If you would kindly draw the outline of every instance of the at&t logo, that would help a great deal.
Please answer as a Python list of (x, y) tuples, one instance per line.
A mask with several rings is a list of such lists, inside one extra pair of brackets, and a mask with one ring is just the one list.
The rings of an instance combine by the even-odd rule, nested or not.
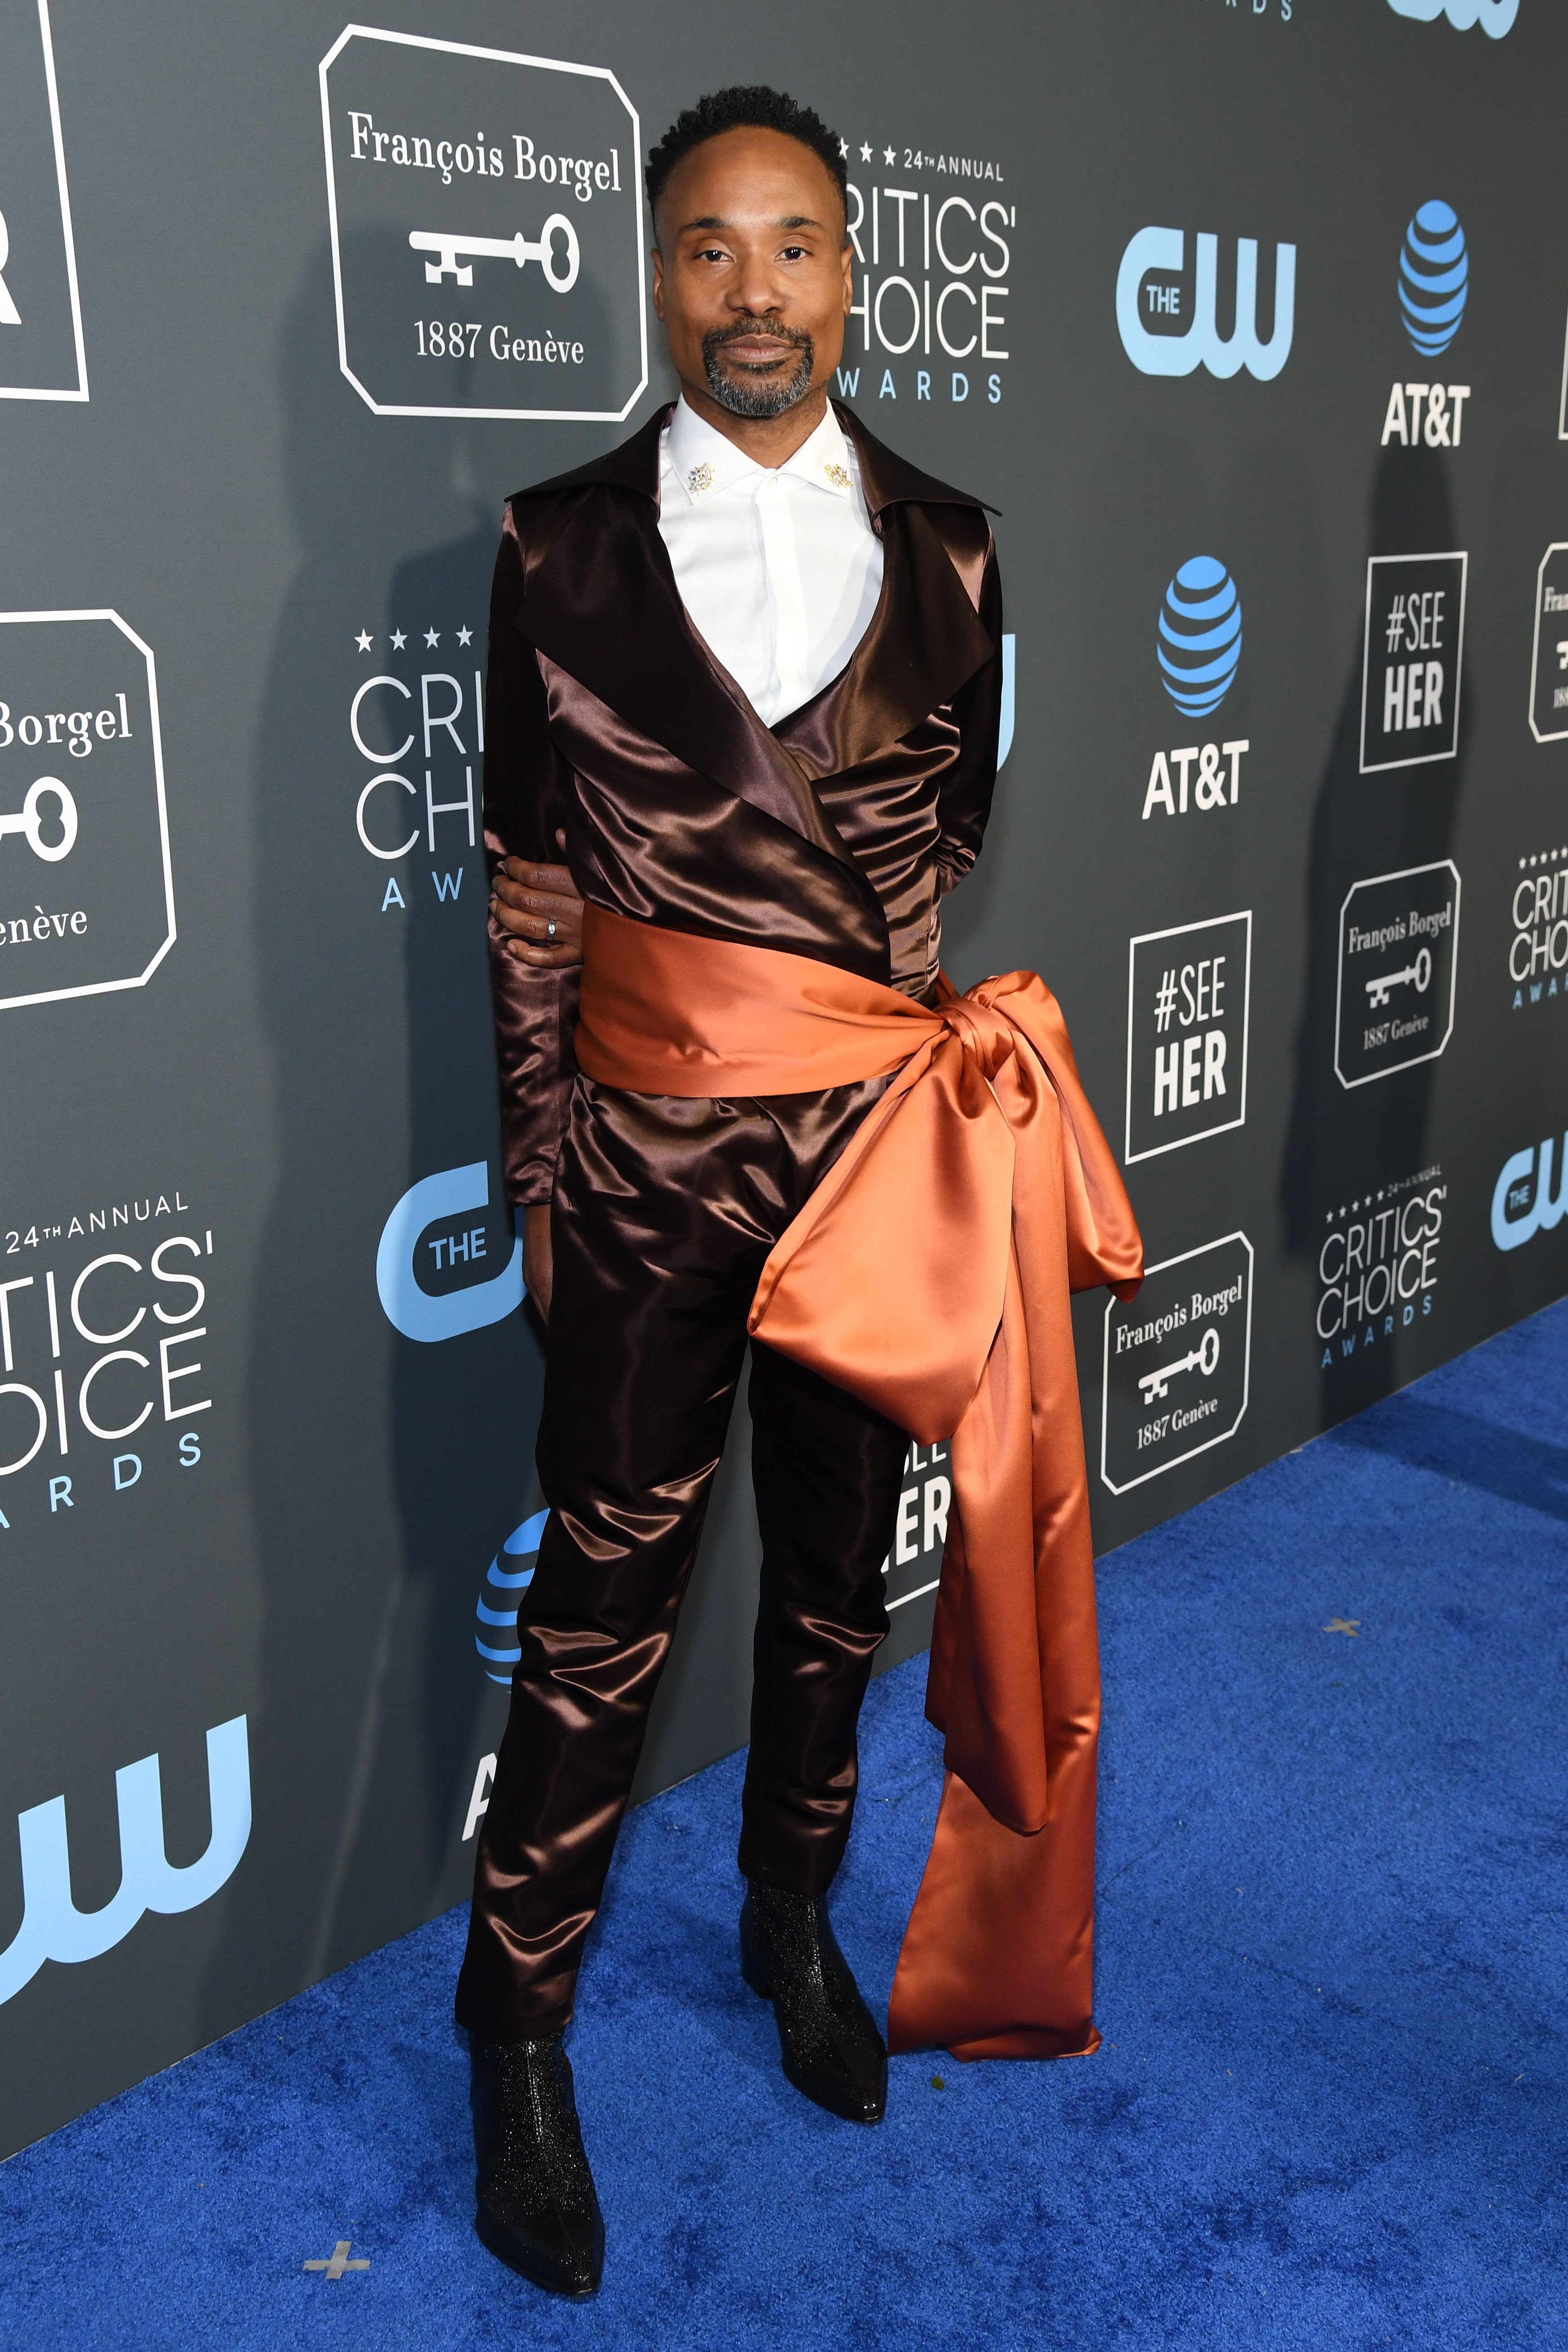
[[(1183, 563), (1167, 587), (1157, 626), (1156, 656), (1164, 689), (1184, 718), (1205, 719), (1218, 708), (1236, 677), (1242, 648), (1242, 614), (1237, 588), (1224, 563), (1210, 555), (1198, 555)], [(1145, 793), (1142, 815), (1146, 821), (1158, 807), (1167, 815), (1184, 815), (1192, 808), (1207, 811), (1236, 804), (1239, 796), (1241, 758), (1251, 747), (1247, 738), (1156, 751)]]
[(1134, 366), (1147, 375), (1184, 377), (1201, 365), (1215, 377), (1229, 378), (1244, 368), (1259, 381), (1272, 381), (1283, 370), (1292, 344), (1296, 246), (1276, 245), (1272, 329), (1268, 342), (1260, 342), (1257, 331), (1258, 243), (1244, 236), (1237, 241), (1235, 320), (1232, 335), (1223, 339), (1218, 332), (1218, 237), (1204, 231), (1197, 234), (1194, 279), (1190, 291), (1183, 281), (1186, 235), (1180, 229), (1146, 226), (1131, 239), (1121, 260), (1116, 287), (1116, 316), (1123, 348)]
[[(1423, 203), (1407, 226), (1400, 253), (1397, 287), (1400, 317), (1412, 344), (1423, 359), (1433, 360), (1448, 349), (1462, 322), (1468, 289), (1468, 257), (1464, 231), (1451, 205), (1438, 198)], [(1472, 389), (1468, 383), (1434, 383), (1415, 381), (1395, 382), (1391, 389), (1381, 438), (1383, 446), (1458, 447), (1461, 445), (1464, 407)]]
[(546, 1508), (529, 1517), (507, 1538), (489, 1567), (476, 1608), (476, 1647), (489, 1679), (508, 1687), (521, 1654), (517, 1636), (517, 1623), (521, 1594), (532, 1581), (539, 1547), (549, 1514)]

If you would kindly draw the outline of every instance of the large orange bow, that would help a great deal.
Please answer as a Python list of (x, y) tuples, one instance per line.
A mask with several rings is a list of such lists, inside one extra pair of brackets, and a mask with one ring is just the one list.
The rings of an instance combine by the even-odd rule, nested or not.
[(960, 2057), (1068, 2054), (1098, 2046), (1091, 2017), (1094, 1809), (1099, 1679), (1088, 1496), (1068, 1293), (1103, 1283), (1130, 1297), (1142, 1279), (1142, 1244), (1116, 1165), (1081, 1087), (1059, 1006), (1036, 974), (1015, 971), (957, 995), (944, 981), (934, 1008), (816, 961), (635, 923), (587, 907), (578, 1063), (600, 1083), (656, 1095), (767, 1095), (818, 1089), (893, 1072), (891, 1082), (767, 1259), (749, 1317), (752, 1335), (868, 1402), (922, 1443), (951, 1441), (954, 1494), (933, 1632), (926, 1713), (945, 1735), (946, 1781), (930, 1854), (892, 1985), (888, 2042), (895, 2051), (944, 2043)]

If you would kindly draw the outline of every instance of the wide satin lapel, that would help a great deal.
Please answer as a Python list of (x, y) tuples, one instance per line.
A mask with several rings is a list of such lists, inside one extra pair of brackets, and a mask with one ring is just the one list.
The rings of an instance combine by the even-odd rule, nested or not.
[(874, 890), (832, 826), (802, 768), (760, 720), (741, 689), (710, 654), (686, 615), (658, 524), (658, 419), (630, 444), (539, 492), (525, 492), (514, 502), (524, 548), (526, 587), (520, 625), (529, 640), (625, 720), (700, 773), (784, 825), (838, 865), (881, 913)]
[(967, 583), (925, 507), (966, 510), (978, 528), (963, 533), (982, 558), (986, 531), (973, 512), (978, 502), (926, 476), (876, 441), (849, 410), (834, 404), (842, 425), (855, 446), (868, 504), (876, 519), (884, 547), (884, 585), (871, 625), (845, 670), (809, 703), (782, 721), (775, 734), (816, 778), (844, 772), (900, 740), (956, 691), (999, 650), (977, 614), (979, 568)]

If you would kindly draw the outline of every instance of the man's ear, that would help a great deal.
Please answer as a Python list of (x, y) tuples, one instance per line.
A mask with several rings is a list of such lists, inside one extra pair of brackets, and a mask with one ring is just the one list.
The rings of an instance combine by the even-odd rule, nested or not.
[(853, 244), (847, 234), (842, 251), (843, 275), (843, 308), (846, 318), (850, 314), (853, 305), (853, 269), (854, 249)]
[(664, 318), (663, 300), (663, 256), (658, 247), (656, 243), (651, 248), (651, 256), (653, 266), (653, 277), (651, 297), (656, 316), (662, 321)]

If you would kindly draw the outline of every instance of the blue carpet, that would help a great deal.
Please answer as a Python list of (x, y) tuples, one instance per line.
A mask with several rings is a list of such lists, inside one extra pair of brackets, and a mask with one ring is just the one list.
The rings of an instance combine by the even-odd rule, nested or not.
[[(465, 2054), (447, 2019), (463, 1918), (454, 1912), (0, 2167), (0, 2338), (7, 2347), (230, 2352), (512, 2346), (755, 2347), (1060, 2347), (1561, 2352), (1568, 2337), (1563, 2266), (1564, 1631), (1568, 1572), (1568, 1304), (1549, 1311), (1101, 1563), (1106, 1686), (1098, 2012), (1108, 2047), (1092, 2061), (962, 2067), (938, 2055), (895, 2060), (887, 2122), (870, 2132), (822, 2116), (782, 2082), (770, 2015), (737, 1978), (733, 1845), (742, 1759), (730, 1759), (629, 1820), (570, 2045), (610, 2235), (605, 2288), (591, 2306), (553, 2305), (495, 2266), (471, 2238)], [(835, 1917), (869, 1996), (882, 2001), (925, 1849), (939, 1779), (918, 1659), (875, 1685), (864, 1720), (865, 1798)], [(331, 2284), (300, 2266), (343, 2237), (373, 2267)]]

